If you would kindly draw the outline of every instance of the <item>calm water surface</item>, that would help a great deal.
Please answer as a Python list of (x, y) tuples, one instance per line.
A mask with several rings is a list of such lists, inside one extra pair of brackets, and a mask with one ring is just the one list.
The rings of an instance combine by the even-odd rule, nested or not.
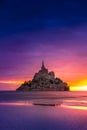
[(87, 92), (19, 92), (0, 92), (0, 130), (87, 130)]

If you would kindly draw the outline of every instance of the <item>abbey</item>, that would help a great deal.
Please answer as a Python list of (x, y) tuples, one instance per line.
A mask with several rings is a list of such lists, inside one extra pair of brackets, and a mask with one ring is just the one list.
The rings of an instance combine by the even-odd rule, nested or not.
[(69, 91), (69, 85), (68, 87), (67, 83), (63, 82), (60, 78), (55, 77), (55, 74), (52, 70), (50, 73), (46, 67), (45, 68), (44, 61), (42, 61), (42, 65), (40, 70), (36, 73), (35, 74), (32, 80), (33, 81), (26, 81), (28, 82), (25, 81), (20, 87), (15, 90), (18, 91), (35, 91), (33, 90), (38, 91)]

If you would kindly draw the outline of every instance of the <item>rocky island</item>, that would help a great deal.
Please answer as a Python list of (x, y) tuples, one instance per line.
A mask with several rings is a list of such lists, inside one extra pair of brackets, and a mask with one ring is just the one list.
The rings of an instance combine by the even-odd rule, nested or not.
[(48, 69), (45, 67), (44, 62), (45, 61), (42, 61), (42, 65), (40, 70), (36, 73), (35, 74), (32, 80), (26, 81), (22, 84), (21, 85), (20, 87), (15, 90), (18, 91), (69, 91), (69, 87), (67, 83), (62, 81), (60, 78), (55, 77), (55, 73), (53, 71), (49, 72), (48, 73)]

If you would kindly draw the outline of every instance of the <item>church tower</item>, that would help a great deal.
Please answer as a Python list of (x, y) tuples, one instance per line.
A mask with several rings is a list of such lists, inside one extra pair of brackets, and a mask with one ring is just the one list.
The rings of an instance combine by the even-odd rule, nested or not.
[(42, 65), (41, 69), (44, 70), (45, 68), (44, 64), (44, 60), (42, 60)]
[(41, 71), (46, 72), (47, 74), (48, 70), (45, 68), (44, 61), (43, 59), (42, 62)]

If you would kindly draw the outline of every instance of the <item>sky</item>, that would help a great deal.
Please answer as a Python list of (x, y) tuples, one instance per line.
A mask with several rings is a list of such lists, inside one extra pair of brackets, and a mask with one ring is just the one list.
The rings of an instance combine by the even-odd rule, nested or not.
[(64, 0), (58, 1), (52, 0), (31, 0), (33, 1), (27, 0), (0, 0), (0, 90), (15, 90), (23, 81), (32, 79), (35, 72), (39, 70), (41, 66), (42, 59), (44, 59), (45, 65), (50, 71), (54, 71), (56, 76), (61, 78), (61, 79), (69, 84), (73, 90), (80, 88), (81, 89), (85, 87), (87, 90), (87, 33), (87, 2), (84, 0)]

